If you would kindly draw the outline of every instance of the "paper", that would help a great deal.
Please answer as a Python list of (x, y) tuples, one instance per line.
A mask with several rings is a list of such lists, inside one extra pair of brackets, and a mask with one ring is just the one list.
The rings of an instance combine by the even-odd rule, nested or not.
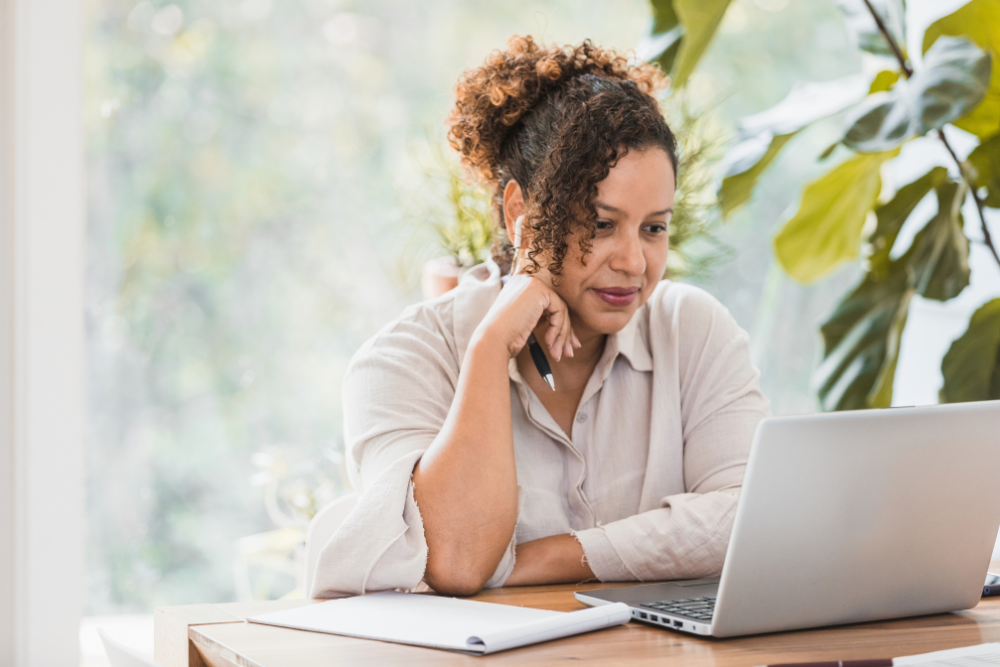
[(600, 606), (572, 612), (556, 612), (437, 596), (389, 592), (340, 599), (251, 617), (247, 621), (292, 628), (482, 654), (486, 654), (622, 624), (630, 620), (631, 612), (627, 605), (620, 603)]
[(978, 645), (896, 658), (892, 659), (894, 667), (1000, 667), (1000, 643), (988, 643)]

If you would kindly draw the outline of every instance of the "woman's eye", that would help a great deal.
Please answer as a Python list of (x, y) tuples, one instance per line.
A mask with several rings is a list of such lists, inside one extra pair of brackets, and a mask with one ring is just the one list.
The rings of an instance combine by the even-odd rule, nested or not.
[(597, 220), (595, 224), (596, 230), (606, 230), (610, 229), (614, 226), (610, 221), (602, 220)]
[(663, 224), (654, 224), (647, 227), (649, 231), (655, 234), (659, 234), (667, 232), (667, 226)]

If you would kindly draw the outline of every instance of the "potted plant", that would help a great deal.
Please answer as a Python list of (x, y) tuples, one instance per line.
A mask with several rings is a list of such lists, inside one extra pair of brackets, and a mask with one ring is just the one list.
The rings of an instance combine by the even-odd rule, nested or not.
[(425, 262), (421, 276), (421, 289), (425, 299), (435, 298), (454, 288), (465, 271), (489, 258), (493, 239), (493, 220), (489, 193), (480, 185), (464, 178), (456, 157), (437, 148), (434, 155), (437, 166), (437, 181), (443, 182), (442, 205), (435, 207), (439, 212), (432, 222), (438, 247), (445, 253)]

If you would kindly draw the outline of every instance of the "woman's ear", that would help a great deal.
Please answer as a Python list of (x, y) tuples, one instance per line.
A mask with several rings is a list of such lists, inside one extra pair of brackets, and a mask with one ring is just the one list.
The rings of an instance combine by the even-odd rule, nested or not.
[(516, 181), (510, 180), (505, 186), (503, 194), (503, 202), (504, 222), (508, 238), (513, 242), (515, 235), (516, 220), (524, 214), (525, 206), (522, 189)]

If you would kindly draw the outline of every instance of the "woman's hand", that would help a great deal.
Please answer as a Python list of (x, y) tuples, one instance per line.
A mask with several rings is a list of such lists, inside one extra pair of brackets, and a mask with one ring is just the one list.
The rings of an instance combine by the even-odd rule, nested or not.
[(511, 276), (476, 331), (474, 339), (491, 338), (504, 346), (511, 357), (516, 356), (526, 344), (529, 336), (545, 317), (549, 322), (543, 340), (552, 358), (558, 361), (565, 355), (572, 357), (574, 347), (581, 346), (573, 333), (567, 306), (552, 288), (548, 276), (539, 274), (530, 275), (520, 272)]

